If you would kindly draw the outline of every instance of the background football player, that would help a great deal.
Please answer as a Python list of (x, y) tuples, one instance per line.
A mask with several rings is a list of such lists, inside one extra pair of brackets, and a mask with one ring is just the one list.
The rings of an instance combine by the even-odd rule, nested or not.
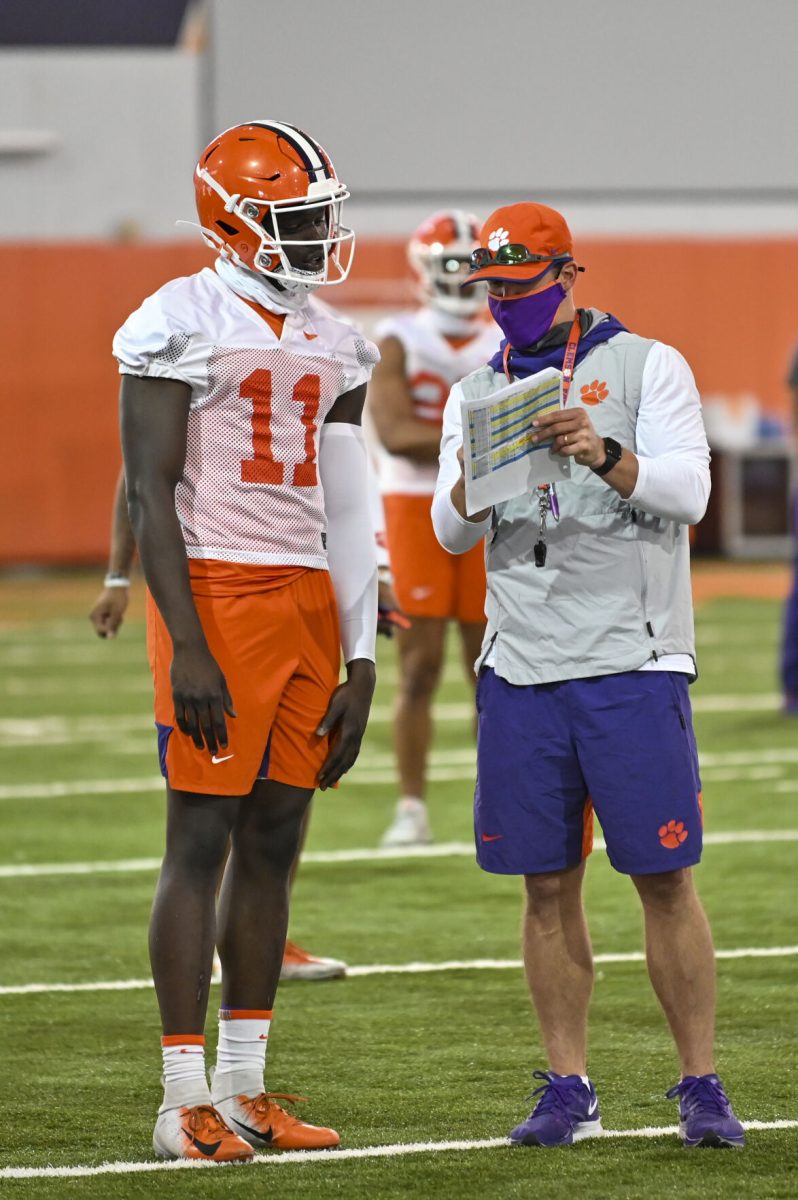
[(408, 254), (419, 281), (422, 304), (416, 311), (389, 317), (377, 327), (381, 357), (369, 393), (369, 411), (380, 444), (378, 462), (393, 583), (399, 608), (411, 619), (411, 627), (398, 631), (399, 677), (393, 732), (401, 793), (393, 820), (381, 842), (386, 846), (421, 844), (432, 840), (426, 805), (426, 768), (432, 732), (431, 702), (440, 678), (448, 621), (457, 620), (467, 677), (473, 686), (473, 665), (480, 648), (484, 627), (485, 569), (481, 546), (458, 559), (442, 550), (432, 530), (430, 507), (436, 481), (443, 408), (453, 383), (486, 362), (498, 346), (496, 330), (485, 321), (485, 292), (461, 294), (459, 286), (467, 275), (470, 252), (478, 245), (479, 226), (475, 217), (456, 209), (433, 213), (409, 241)]

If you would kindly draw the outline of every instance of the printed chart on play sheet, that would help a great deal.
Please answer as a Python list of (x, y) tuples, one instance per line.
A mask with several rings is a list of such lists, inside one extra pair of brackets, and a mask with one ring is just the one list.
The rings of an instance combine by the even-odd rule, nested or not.
[(556, 482), (570, 477), (570, 460), (551, 454), (551, 441), (538, 444), (532, 442), (533, 423), (540, 415), (555, 411), (562, 406), (562, 373), (555, 368), (546, 369), (482, 398), (462, 401), (461, 412), (464, 435), (464, 463), (466, 507), (468, 515), (526, 493), (540, 484)]

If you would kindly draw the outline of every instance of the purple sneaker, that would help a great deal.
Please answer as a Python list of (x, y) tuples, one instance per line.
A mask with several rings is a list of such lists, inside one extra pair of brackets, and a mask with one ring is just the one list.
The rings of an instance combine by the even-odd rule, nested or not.
[(534, 1071), (533, 1078), (546, 1081), (531, 1096), (541, 1096), (531, 1115), (508, 1135), (514, 1145), (537, 1145), (547, 1147), (571, 1144), (584, 1138), (602, 1135), (602, 1131), (597, 1095), (592, 1083), (584, 1084), (579, 1075), (560, 1076), (550, 1072)]
[(668, 1099), (679, 1098), (680, 1132), (684, 1146), (688, 1148), (703, 1147), (743, 1147), (745, 1142), (744, 1128), (735, 1115), (719, 1078), (714, 1074), (699, 1076), (687, 1076), (665, 1094)]

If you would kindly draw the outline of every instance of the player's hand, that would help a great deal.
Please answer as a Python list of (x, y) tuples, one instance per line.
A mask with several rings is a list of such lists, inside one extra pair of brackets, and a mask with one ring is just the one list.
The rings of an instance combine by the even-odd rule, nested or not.
[(121, 624), (129, 602), (129, 587), (115, 587), (113, 588), (104, 588), (98, 597), (89, 615), (90, 620), (99, 638), (114, 638)]
[(237, 715), (224, 677), (217, 663), (206, 647), (200, 648), (175, 650), (170, 673), (177, 725), (182, 732), (192, 738), (196, 747), (201, 750), (206, 748), (213, 755), (229, 744), (225, 714), (233, 717)]
[(368, 718), (376, 679), (374, 662), (364, 659), (356, 659), (347, 664), (348, 679), (334, 691), (327, 711), (316, 732), (321, 737), (330, 735), (330, 750), (319, 774), (319, 785), (322, 790), (334, 785), (355, 764)]
[(391, 639), (397, 628), (406, 629), (410, 628), (411, 622), (400, 610), (391, 584), (386, 580), (380, 580), (378, 584), (378, 610), (377, 633)]
[(533, 422), (536, 432), (532, 440), (536, 442), (553, 440), (552, 450), (564, 457), (573, 457), (578, 464), (590, 467), (603, 465), (606, 456), (603, 439), (597, 434), (585, 409), (580, 407), (566, 408), (543, 415)]

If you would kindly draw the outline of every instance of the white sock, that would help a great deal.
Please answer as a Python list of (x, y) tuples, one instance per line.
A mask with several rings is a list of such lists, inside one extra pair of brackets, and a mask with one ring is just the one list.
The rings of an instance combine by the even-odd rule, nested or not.
[(205, 1065), (205, 1037), (200, 1035), (164, 1035), (162, 1040), (164, 1100), (159, 1111), (175, 1108), (211, 1104), (211, 1099)]
[(257, 1095), (264, 1091), (264, 1074), (266, 1053), (272, 1014), (272, 1010), (219, 1009), (219, 1032), (216, 1067), (212, 1079), (212, 1093), (214, 1102), (238, 1094)]
[(422, 798), (413, 796), (401, 796), (398, 802), (397, 807), (400, 812), (417, 812), (421, 810), (426, 810), (426, 806), (425, 802)]

